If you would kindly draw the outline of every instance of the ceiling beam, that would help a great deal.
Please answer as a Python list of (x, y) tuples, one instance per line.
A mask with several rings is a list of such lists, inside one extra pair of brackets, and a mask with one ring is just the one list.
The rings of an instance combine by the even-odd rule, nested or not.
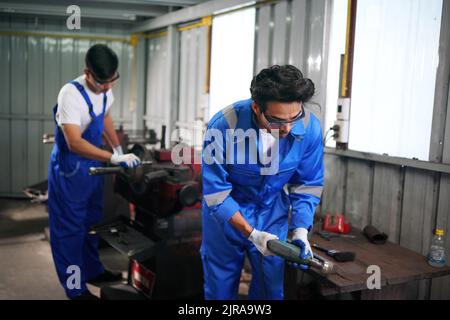
[[(167, 8), (161, 7), (153, 7), (149, 6), (146, 8), (139, 8), (129, 7), (128, 9), (105, 7), (94, 7), (80, 6), (81, 13), (81, 17), (107, 19), (135, 21), (137, 16), (141, 16), (150, 18), (164, 14), (168, 12)], [(10, 2), (2, 2), (0, 12), (49, 16), (69, 16), (66, 12), (68, 6), (64, 5), (33, 4)]]
[(229, 8), (233, 8), (257, 2), (260, 1), (238, 0), (213, 0), (172, 12), (155, 18), (148, 21), (141, 22), (136, 24), (136, 27), (133, 28), (133, 32), (142, 32), (149, 31), (169, 26), (202, 18), (224, 10)]
[(204, 0), (166, 0), (168, 1), (162, 0), (91, 0), (90, 3), (111, 3), (132, 4), (147, 5), (170, 6), (174, 6), (183, 7), (195, 5), (201, 2), (204, 2)]

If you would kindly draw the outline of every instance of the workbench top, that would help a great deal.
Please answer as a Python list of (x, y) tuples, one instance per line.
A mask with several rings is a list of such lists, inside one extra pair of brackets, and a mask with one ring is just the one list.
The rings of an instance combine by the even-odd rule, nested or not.
[(377, 245), (370, 243), (361, 230), (353, 229), (350, 234), (355, 236), (355, 238), (333, 238), (329, 241), (321, 237), (314, 232), (311, 238), (311, 243), (315, 243), (328, 249), (333, 249), (341, 251), (350, 251), (355, 252), (356, 256), (353, 262), (338, 263), (332, 258), (317, 249), (313, 249), (314, 252), (333, 262), (335, 266), (336, 273), (325, 276), (312, 269), (307, 272), (321, 277), (323, 281), (321, 290), (323, 295), (327, 295), (367, 290), (367, 280), (372, 274), (367, 272), (368, 267), (372, 265), (379, 266), (381, 271), (381, 287), (392, 286), (418, 280), (428, 279), (448, 275), (450, 274), (450, 267), (446, 266), (441, 268), (432, 267), (427, 262), (427, 257), (389, 241), (381, 245)]

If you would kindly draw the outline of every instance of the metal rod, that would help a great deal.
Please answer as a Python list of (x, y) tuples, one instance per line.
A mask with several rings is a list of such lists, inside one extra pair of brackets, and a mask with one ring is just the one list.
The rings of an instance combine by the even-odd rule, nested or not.
[(316, 258), (304, 259), (300, 259), (300, 248), (290, 243), (278, 240), (270, 240), (267, 244), (270, 251), (283, 258), (289, 261), (294, 262), (300, 264), (307, 265), (320, 271), (326, 274), (334, 272), (334, 266), (332, 262), (325, 259), (315, 254)]

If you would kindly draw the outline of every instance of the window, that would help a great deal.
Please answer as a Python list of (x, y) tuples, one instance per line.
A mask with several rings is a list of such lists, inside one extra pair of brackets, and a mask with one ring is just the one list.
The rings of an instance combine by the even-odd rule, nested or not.
[[(436, 77), (442, 8), (442, 0), (365, 0), (358, 2), (356, 22), (350, 124), (349, 148), (355, 150), (423, 160), (428, 160), (429, 153)], [(337, 97), (329, 96), (331, 101), (337, 101)], [(337, 112), (334, 107), (331, 112)]]
[(210, 94), (210, 107), (208, 121), (216, 113), (227, 106), (237, 101), (250, 98), (250, 83), (253, 76), (254, 43), (255, 21), (255, 9), (251, 8), (231, 13), (222, 15), (215, 17), (213, 21), (212, 42), (211, 65)]
[(352, 101), (350, 127), (349, 148), (356, 150), (383, 153), (395, 156), (428, 160), (429, 153), (437, 67), (442, 5), (442, 0), (366, 0), (358, 2), (356, 30)]

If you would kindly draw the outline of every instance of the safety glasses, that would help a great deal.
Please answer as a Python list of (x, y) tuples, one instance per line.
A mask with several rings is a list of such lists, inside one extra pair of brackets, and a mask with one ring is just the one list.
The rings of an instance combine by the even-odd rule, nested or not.
[(92, 76), (94, 80), (96, 85), (99, 86), (105, 85), (108, 84), (113, 83), (119, 79), (120, 75), (118, 72), (117, 72), (115, 77), (113, 79), (105, 81), (97, 79), (92, 71), (89, 70), (89, 72)]
[(284, 126), (292, 125), (293, 126), (294, 125), (303, 118), (304, 118), (305, 114), (302, 105), (300, 112), (292, 119), (287, 121), (276, 119), (273, 118), (269, 116), (260, 108), (260, 110), (266, 122), (265, 126), (270, 129), (279, 129)]

